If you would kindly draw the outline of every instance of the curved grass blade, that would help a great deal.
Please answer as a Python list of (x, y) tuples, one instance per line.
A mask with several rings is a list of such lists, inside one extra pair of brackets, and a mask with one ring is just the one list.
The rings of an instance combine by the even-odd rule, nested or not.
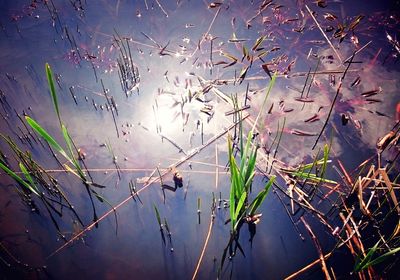
[(25, 118), (29, 125), (43, 138), (55, 149), (62, 155), (70, 162), (73, 164), (73, 162), (72, 160), (67, 154), (64, 150), (53, 137), (48, 134), (46, 130), (39, 125), (36, 121), (28, 116), (25, 116)]
[(57, 96), (55, 89), (53, 75), (52, 71), (49, 64), (47, 62), (45, 66), (46, 70), (46, 74), (49, 86), (52, 99), (53, 103), (60, 125), (62, 124), (59, 110)]
[(10, 169), (1, 162), (0, 163), (0, 168), (2, 169), (10, 176), (20, 184), (29, 190), (36, 195), (40, 197), (40, 194), (31, 186), (23, 180), (23, 179)]

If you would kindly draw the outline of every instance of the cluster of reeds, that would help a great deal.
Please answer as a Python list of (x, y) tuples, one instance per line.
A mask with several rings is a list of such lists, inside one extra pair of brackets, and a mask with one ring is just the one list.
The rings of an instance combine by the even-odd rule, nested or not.
[(119, 57), (117, 58), (118, 68), (118, 73), (122, 90), (126, 94), (127, 98), (135, 89), (139, 90), (140, 77), (138, 68), (133, 61), (130, 47), (128, 38), (124, 38), (120, 37), (116, 31), (116, 36), (114, 36), (114, 41), (115, 45), (119, 51)]
[[(274, 175), (270, 177), (263, 190), (258, 193), (255, 198), (251, 199), (252, 185), (256, 169), (257, 155), (259, 147), (255, 133), (257, 122), (265, 105), (269, 94), (275, 81), (276, 76), (273, 76), (262, 106), (260, 112), (257, 117), (252, 128), (245, 137), (243, 131), (242, 112), (239, 108), (237, 98), (232, 98), (232, 102), (234, 106), (235, 114), (235, 118), (239, 120), (238, 145), (233, 143), (232, 136), (228, 133), (228, 152), (230, 176), (229, 215), (229, 219), (231, 226), (230, 235), (230, 239), (223, 252), (221, 260), (220, 270), (221, 272), (228, 252), (231, 259), (236, 253), (238, 248), (244, 256), (244, 252), (239, 242), (239, 236), (241, 227), (244, 223), (248, 223), (254, 227), (260, 220), (262, 214), (257, 212), (267, 195), (276, 178)], [(238, 163), (235, 156), (234, 148), (239, 149), (240, 160)]]

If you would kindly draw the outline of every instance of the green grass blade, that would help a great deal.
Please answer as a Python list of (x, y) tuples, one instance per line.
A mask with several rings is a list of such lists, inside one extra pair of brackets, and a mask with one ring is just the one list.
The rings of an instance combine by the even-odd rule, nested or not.
[(19, 165), (20, 169), (24, 175), (27, 180), (29, 181), (30, 185), (33, 189), (35, 189), (36, 192), (34, 193), (39, 193), (39, 189), (38, 191), (37, 187), (34, 182), (30, 174), (22, 162), (19, 162)]
[(337, 184), (337, 182), (332, 180), (327, 179), (320, 177), (313, 173), (306, 172), (302, 172), (296, 171), (298, 172), (287, 172), (293, 175), (302, 179), (305, 179), (319, 182), (323, 182), (328, 183)]
[(250, 131), (247, 136), (246, 144), (244, 150), (241, 160), (240, 169), (242, 178), (245, 178), (246, 166), (246, 162), (248, 162), (248, 156), (251, 143), (252, 133), (251, 131)]
[(199, 197), (198, 196), (197, 203), (198, 212), (200, 212), (201, 208), (201, 198)]
[(369, 249), (367, 254), (366, 255), (361, 261), (357, 263), (354, 269), (354, 271), (358, 272), (366, 268), (366, 264), (370, 261), (373, 255), (376, 251), (379, 245), (380, 241), (380, 239), (373, 247)]
[(250, 187), (253, 181), (253, 179), (255, 175), (255, 171), (253, 169), (253, 171), (249, 176), (246, 181), (244, 188), (246, 192), (250, 192)]
[(248, 165), (246, 169), (246, 172), (244, 176), (245, 184), (245, 190), (248, 191), (253, 179), (255, 174), (255, 170), (256, 160), (258, 148), (256, 146), (252, 151), (252, 152), (248, 160)]
[(249, 214), (251, 216), (253, 216), (262, 203), (265, 199), (270, 189), (276, 178), (276, 176), (271, 176), (271, 177), (267, 184), (266, 185), (264, 190), (260, 192), (250, 205), (249, 208), (250, 209)]
[(234, 229), (235, 221), (236, 223), (235, 214), (235, 208), (236, 210), (235, 201), (235, 196), (233, 182), (231, 182), (230, 197), (230, 204), (229, 206), (232, 229)]
[(158, 210), (155, 204), (153, 204), (155, 211), (157, 220), (160, 227), (160, 229), (162, 225), (160, 215)]
[(50, 91), (54, 107), (56, 113), (59, 121), (61, 127), (61, 119), (58, 104), (57, 95), (55, 89), (53, 75), (52, 71), (49, 64), (47, 62), (45, 66), (46, 70), (46, 73)]
[(230, 198), (229, 197), (230, 209), (230, 215), (232, 227), (232, 231), (234, 229), (235, 219), (234, 215), (235, 213), (235, 198), (237, 175), (234, 170), (236, 165), (236, 163), (233, 157), (232, 144), (231, 137), (232, 136), (228, 135), (228, 153), (230, 169), (231, 177)]
[(68, 131), (64, 124), (62, 124), (61, 127), (63, 136), (66, 143), (68, 152), (69, 152), (69, 156), (72, 161), (72, 165), (73, 164), (82, 180), (86, 181), (85, 175), (79, 163), (75, 157), (73, 152), (73, 148), (72, 139), (68, 132)]
[(231, 164), (230, 168), (231, 170), (232, 181), (233, 183), (234, 189), (235, 199), (239, 199), (243, 190), (243, 186), (240, 173), (237, 166), (236, 162), (232, 154), (230, 158)]
[(364, 265), (361, 269), (362, 270), (369, 267), (380, 263), (384, 261), (389, 257), (395, 254), (400, 251), (400, 247), (396, 247), (398, 248), (393, 249), (378, 257), (371, 261), (370, 261)]
[(38, 196), (40, 196), (40, 194), (31, 186), (23, 180), (23, 179), (1, 162), (0, 163), (0, 168), (2, 169), (10, 176), (20, 184), (29, 190), (33, 193)]
[(274, 73), (268, 87), (267, 92), (264, 98), (264, 100), (257, 116), (253, 125), (251, 132), (255, 132), (254, 131), (258, 123), (258, 121), (261, 115), (264, 111), (264, 108), (266, 104), (266, 102), (271, 91), (275, 83), (277, 75), (278, 74)]
[(241, 213), (242, 211), (243, 213), (242, 209), (244, 205), (245, 201), (247, 197), (247, 193), (244, 191), (241, 196), (237, 204), (234, 215), (235, 219), (235, 221), (236, 221), (238, 217)]
[(327, 166), (328, 159), (330, 150), (330, 145), (329, 147), (326, 143), (324, 146), (324, 154), (322, 168), (321, 175), (322, 179), (325, 175), (326, 170)]
[(235, 199), (239, 199), (240, 198), (243, 187), (243, 181), (241, 178), (235, 158), (234, 158), (230, 136), (228, 138), (228, 146), (229, 155), (228, 153), (229, 159), (230, 171), (231, 175), (231, 179), (234, 195), (235, 193)]
[[(324, 160), (322, 159), (320, 159), (320, 160), (312, 162), (313, 163), (305, 164), (299, 168), (299, 171), (303, 172), (307, 170), (311, 169), (315, 166), (322, 165), (324, 164)], [(327, 160), (326, 163), (328, 163), (332, 162), (331, 160)]]
[(25, 116), (25, 118), (28, 124), (43, 138), (56, 150), (62, 155), (69, 161), (73, 164), (73, 162), (71, 159), (64, 150), (53, 137), (49, 135), (45, 129), (40, 126), (37, 122), (28, 116)]

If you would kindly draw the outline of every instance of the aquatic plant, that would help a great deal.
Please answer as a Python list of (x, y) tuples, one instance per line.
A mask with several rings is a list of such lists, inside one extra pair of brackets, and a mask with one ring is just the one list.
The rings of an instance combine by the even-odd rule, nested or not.
[[(295, 170), (283, 170), (287, 173), (296, 178), (312, 181), (316, 183), (322, 182), (327, 183), (337, 184), (337, 182), (333, 180), (327, 179), (325, 177), (327, 166), (327, 164), (332, 161), (328, 159), (329, 157), (330, 146), (327, 144), (324, 145), (323, 158), (317, 161), (318, 154), (317, 152), (317, 156), (313, 162), (306, 164), (302, 165)], [(320, 174), (318, 174), (318, 166), (321, 166), (321, 170)], [(317, 168), (316, 173), (311, 173), (314, 168)]]
[(249, 197), (251, 185), (253, 181), (255, 173), (256, 159), (258, 147), (257, 145), (251, 145), (251, 139), (252, 137), (249, 132), (243, 153), (241, 151), (241, 157), (240, 164), (239, 167), (234, 157), (232, 146), (232, 141), (230, 135), (228, 138), (229, 154), (228, 152), (230, 171), (231, 183), (229, 203), (230, 201), (230, 214), (231, 230), (234, 235), (246, 216), (250, 218), (254, 216), (257, 210), (265, 199), (271, 187), (275, 180), (275, 176), (271, 176), (269, 180), (262, 191), (255, 197), (253, 201), (249, 203)]
[(389, 257), (394, 255), (398, 252), (400, 252), (400, 247), (388, 250), (388, 251), (374, 258), (373, 257), (377, 252), (378, 251), (384, 250), (383, 248), (379, 248), (379, 246), (381, 242), (381, 240), (379, 240), (374, 246), (369, 249), (368, 250), (366, 255), (362, 258), (358, 258), (355, 265), (354, 270), (355, 272), (359, 272), (373, 266), (383, 262)]
[(239, 110), (237, 98), (233, 98), (233, 103), (236, 114), (239, 120), (239, 140), (240, 162), (237, 162), (234, 154), (232, 137), (228, 133), (228, 155), (231, 186), (230, 184), (229, 210), (231, 229), (231, 236), (227, 246), (224, 250), (221, 260), (220, 271), (222, 271), (223, 265), (229, 248), (230, 257), (234, 257), (237, 248), (244, 254), (239, 242), (239, 231), (244, 222), (255, 225), (260, 221), (261, 214), (256, 213), (259, 208), (267, 196), (271, 187), (276, 179), (274, 175), (270, 177), (263, 190), (262, 189), (252, 201), (250, 197), (251, 188), (255, 174), (257, 154), (259, 147), (255, 140), (256, 138), (254, 134), (257, 124), (276, 79), (276, 75), (274, 75), (270, 83), (261, 108), (251, 130), (249, 131), (245, 140), (243, 134), (243, 127), (241, 111)]
[[(93, 182), (92, 178), (88, 179), (79, 161), (77, 156), (75, 156), (74, 152), (79, 153), (65, 125), (62, 121), (59, 109), (57, 94), (55, 90), (53, 74), (49, 64), (47, 62), (45, 68), (51, 96), (55, 112), (57, 116), (62, 134), (67, 148), (67, 152), (42, 126), (28, 115), (24, 116), (30, 127), (37, 133), (52, 147), (64, 157), (76, 170), (72, 169), (68, 164), (63, 165), (65, 169), (81, 179), (81, 180), (85, 186), (91, 202), (94, 216), (92, 220), (97, 221), (97, 215), (93, 201), (92, 194), (102, 203), (107, 203), (114, 211), (116, 222), (116, 232), (118, 228), (117, 216), (114, 208), (108, 200), (93, 189), (91, 187), (105, 188), (106, 187)], [(80, 159), (84, 163), (83, 159)]]

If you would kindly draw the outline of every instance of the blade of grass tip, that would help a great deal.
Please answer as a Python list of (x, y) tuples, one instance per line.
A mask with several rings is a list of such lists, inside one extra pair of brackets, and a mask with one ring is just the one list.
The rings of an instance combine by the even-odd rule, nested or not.
[(197, 209), (198, 208), (197, 212), (200, 214), (201, 210), (201, 199), (199, 196), (197, 200), (197, 207), (198, 205)]
[(1, 162), (0, 163), (0, 168), (2, 169), (10, 176), (20, 184), (29, 190), (33, 193), (38, 196), (40, 196), (40, 195), (36, 190), (23, 180), (23, 179), (10, 169)]
[(324, 147), (324, 154), (322, 167), (321, 176), (323, 178), (325, 174), (327, 166), (328, 159), (330, 150), (330, 145), (325, 144)]
[(248, 160), (248, 156), (251, 143), (252, 133), (252, 131), (248, 131), (250, 132), (248, 133), (246, 143), (243, 154), (241, 158), (240, 171), (242, 178), (244, 178), (246, 169), (246, 163)]
[(157, 220), (160, 227), (160, 230), (162, 230), (162, 225), (160, 215), (158, 210), (155, 204), (153, 204), (155, 211)]
[(276, 176), (271, 176), (271, 177), (267, 184), (266, 185), (264, 190), (260, 192), (250, 205), (249, 208), (250, 209), (249, 214), (251, 216), (253, 216), (264, 200), (269, 192), (270, 189), (276, 178)]
[(98, 193), (92, 189), (91, 190), (92, 192), (100, 202), (104, 203), (104, 202), (110, 206), (114, 212), (115, 219), (116, 223), (116, 236), (118, 233), (118, 222), (116, 210), (114, 206), (103, 196)]
[(248, 164), (244, 178), (245, 182), (245, 191), (249, 191), (251, 185), (254, 177), (255, 175), (255, 170), (256, 160), (258, 148), (259, 147), (255, 146), (250, 157), (248, 160)]
[(28, 116), (25, 116), (25, 118), (29, 125), (42, 137), (55, 149), (62, 155), (71, 163), (73, 164), (73, 162), (72, 160), (67, 154), (64, 150), (53, 137), (48, 134), (46, 130), (39, 125), (36, 121)]
[(30, 185), (36, 192), (33, 193), (37, 194), (39, 193), (39, 191), (32, 178), (30, 174), (23, 163), (21, 162), (19, 162), (19, 165), (20, 169), (24, 175), (27, 180), (29, 181)]
[(286, 117), (283, 118), (283, 122), (282, 129), (281, 128), (280, 132), (277, 143), (273, 157), (273, 158), (277, 158), (276, 157), (278, 151), (278, 147), (279, 148), (282, 137), (284, 130), (286, 122)]
[(46, 73), (49, 87), (53, 103), (55, 111), (59, 120), (60, 128), (62, 124), (59, 110), (57, 96), (55, 89), (53, 75), (52, 71), (49, 64), (47, 62), (45, 67), (46, 69)]
[(242, 160), (244, 158), (243, 143), (243, 127), (242, 116), (242, 112), (240, 112), (238, 113), (239, 119), (239, 127), (240, 141), (241, 157)]
[(267, 92), (265, 96), (264, 100), (257, 116), (255, 120), (252, 128), (251, 131), (253, 133), (257, 125), (260, 115), (264, 112), (264, 108), (266, 104), (266, 102), (271, 91), (275, 83), (277, 75), (277, 73), (274, 73), (268, 87)]

